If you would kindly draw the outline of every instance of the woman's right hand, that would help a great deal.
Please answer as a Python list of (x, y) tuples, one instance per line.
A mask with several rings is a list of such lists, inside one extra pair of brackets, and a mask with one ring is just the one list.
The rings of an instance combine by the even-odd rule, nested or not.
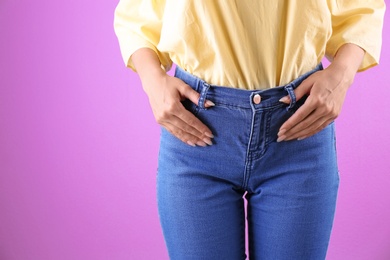
[[(154, 75), (142, 81), (143, 87), (149, 98), (149, 101), (155, 118), (158, 123), (182, 141), (192, 146), (200, 145), (201, 146), (212, 145), (211, 139), (213, 136), (209, 128), (205, 125), (196, 117), (182, 105), (181, 101), (188, 99), (197, 105), (199, 98), (199, 93), (194, 90), (178, 78), (172, 77), (164, 73), (164, 75), (156, 76)], [(212, 102), (206, 101), (205, 103), (206, 107), (214, 106)]]
[[(155, 118), (158, 123), (179, 139), (185, 143), (192, 146), (203, 146), (212, 145), (211, 137), (213, 138), (212, 131), (194, 115), (184, 107), (181, 101), (188, 99), (197, 105), (199, 98), (199, 93), (194, 90), (180, 79), (167, 75), (161, 68), (157, 55), (150, 49), (141, 49), (132, 54), (132, 60), (141, 79), (143, 88), (147, 95)], [(206, 101), (204, 106), (209, 107), (214, 105), (211, 101)]]

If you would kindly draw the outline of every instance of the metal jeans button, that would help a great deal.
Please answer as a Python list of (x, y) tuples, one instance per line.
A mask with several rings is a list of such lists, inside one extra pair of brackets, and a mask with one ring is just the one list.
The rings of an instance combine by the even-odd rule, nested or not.
[(261, 100), (261, 96), (258, 94), (257, 94), (253, 96), (253, 100), (254, 104), (260, 104)]

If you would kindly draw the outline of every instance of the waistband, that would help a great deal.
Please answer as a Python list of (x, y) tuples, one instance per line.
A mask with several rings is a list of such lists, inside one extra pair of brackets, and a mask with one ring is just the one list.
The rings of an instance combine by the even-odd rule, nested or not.
[[(230, 87), (214, 85), (210, 84), (203, 80), (189, 73), (183, 69), (177, 66), (175, 72), (175, 77), (179, 78), (182, 80), (200, 94), (198, 106), (205, 109), (204, 103), (207, 98), (216, 104), (221, 104), (238, 107), (245, 108), (259, 109), (272, 107), (276, 105), (280, 105), (279, 99), (286, 95), (290, 95), (291, 102), (287, 109), (291, 108), (295, 105), (296, 101), (295, 95), (293, 90), (299, 86), (302, 82), (312, 74), (323, 69), (322, 63), (320, 63), (312, 70), (307, 72), (284, 86), (277, 86), (269, 89), (261, 90), (247, 90)], [(258, 104), (254, 102), (254, 95), (260, 95), (262, 101)]]

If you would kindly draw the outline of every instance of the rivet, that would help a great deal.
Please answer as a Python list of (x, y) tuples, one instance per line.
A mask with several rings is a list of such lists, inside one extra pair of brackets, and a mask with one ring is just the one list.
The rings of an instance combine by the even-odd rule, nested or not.
[(255, 94), (253, 97), (253, 100), (254, 104), (260, 104), (261, 100), (261, 96), (259, 94)]

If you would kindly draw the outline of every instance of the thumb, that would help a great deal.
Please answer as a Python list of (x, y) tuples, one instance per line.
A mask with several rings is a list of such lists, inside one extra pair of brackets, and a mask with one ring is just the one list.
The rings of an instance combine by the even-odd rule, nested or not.
[[(184, 90), (182, 93), (182, 95), (186, 98), (187, 98), (192, 102), (197, 105), (199, 104), (200, 94), (196, 91), (186, 84), (185, 85)], [(204, 104), (206, 108), (208, 108), (216, 105), (211, 101), (209, 100), (205, 100), (205, 104)]]

